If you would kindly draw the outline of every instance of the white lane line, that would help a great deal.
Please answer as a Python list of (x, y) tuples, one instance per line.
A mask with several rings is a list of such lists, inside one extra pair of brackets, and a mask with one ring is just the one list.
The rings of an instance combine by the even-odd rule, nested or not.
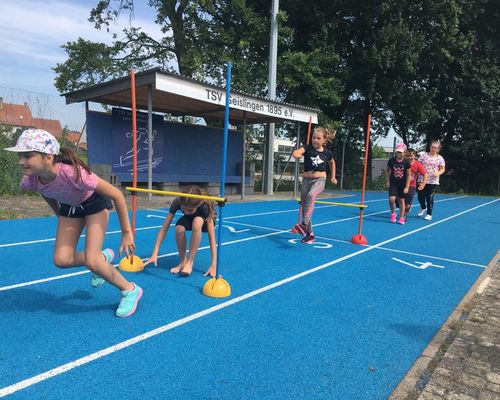
[(180, 326), (235, 304), (311, 274), (341, 262), (365, 253), (387, 244), (455, 218), (462, 215), (496, 202), (500, 200), (500, 198), (464, 211), (414, 230), (381, 242), (374, 246), (362, 248), (362, 249), (350, 254), (300, 273), (255, 290), (243, 295), (217, 305), (198, 312), (178, 320), (101, 350), (27, 379), (18, 382), (0, 389), (0, 397), (3, 397), (61, 374), (106, 356)]
[[(55, 238), (49, 238), (47, 239), (42, 239), (29, 241), (10, 243), (4, 244), (0, 244), (0, 248), (17, 246), (34, 244), (38, 243), (51, 242), (55, 241)], [(286, 210), (269, 212), (265, 212), (252, 214), (240, 215), (229, 217), (225, 217), (224, 220), (231, 219), (241, 218), (245, 217), (254, 216), (268, 215), (282, 213), (297, 212), (297, 209)], [(161, 228), (161, 225), (157, 225), (148, 227), (136, 228), (136, 231), (148, 230)], [(121, 234), (121, 230), (117, 230), (106, 232), (106, 235), (117, 234)], [(147, 217), (158, 218), (164, 219), (164, 216), (151, 215), (147, 215)], [(323, 206), (315, 208), (323, 208), (334, 207), (336, 206)], [(150, 211), (163, 212), (162, 210), (152, 210)], [(83, 233), (80, 238), (86, 237)], [(168, 211), (164, 212), (168, 214)]]
[[(7, 286), (0, 287), (0, 292), (18, 288), (23, 287), (30, 286), (38, 284), (71, 277), (88, 273), (90, 272), (89, 270), (79, 271), (80, 272), (66, 274), (57, 276), (20, 283)], [(221, 246), (225, 246), (247, 241), (249, 241), (263, 238), (276, 235), (287, 232), (289, 232), (285, 230), (280, 231), (276, 231), (271, 233), (239, 239), (222, 243)], [(170, 253), (158, 256), (158, 258), (162, 258), (167, 257), (178, 254), (177, 252)], [(207, 245), (199, 248), (198, 251), (203, 250), (211, 248)], [(147, 256), (143, 261), (148, 260)], [(118, 263), (113, 266), (118, 266)]]
[[(49, 238), (47, 239), (42, 239), (29, 241), (10, 243), (4, 244), (0, 244), (0, 248), (9, 247), (13, 247), (15, 246), (26, 245), (55, 241), (55, 238)], [(139, 231), (148, 230), (161, 228), (163, 226), (161, 225), (157, 225), (155, 226), (151, 226), (147, 227), (137, 228), (134, 230)], [(121, 230), (114, 230), (116, 231), (112, 231), (106, 232), (106, 235), (117, 234), (122, 234)], [(79, 238), (83, 238), (87, 235), (83, 234)]]
[[(0, 244), (0, 248), (11, 247), (17, 246), (34, 244), (47, 242), (51, 242), (55, 241), (55, 238), (50, 238), (46, 239), (43, 239), (28, 241)], [(225, 217), (224, 220), (240, 218), (252, 216), (256, 216), (277, 214), (282, 213), (297, 212), (297, 209), (291, 209), (289, 210), (275, 211), (233, 216), (229, 217)], [(161, 228), (161, 224), (156, 226), (152, 226), (139, 228), (136, 228), (136, 231), (148, 230)], [(453, 198), (438, 200), (436, 202), (453, 200), (463, 198), (469, 196), (462, 196)], [(106, 232), (106, 235), (121, 234), (121, 230), (112, 231)], [(383, 201), (387, 201), (387, 199), (377, 199), (373, 200), (365, 201), (365, 203)], [(333, 205), (326, 205), (324, 206), (317, 206), (316, 209), (326, 208), (333, 207), (338, 207)], [(148, 210), (162, 213), (163, 212), (168, 213), (168, 211), (149, 209)], [(159, 218), (163, 218), (165, 217), (153, 215), (147, 215), (147, 217)], [(86, 237), (83, 233), (80, 238)], [(349, 218), (344, 220), (349, 220), (353, 218)], [(369, 215), (375, 215), (374, 213)], [(339, 220), (340, 223), (343, 220)]]
[[(0, 287), (0, 292), (12, 289), (34, 285), (60, 279), (67, 278), (87, 273), (90, 271), (86, 270), (81, 272), (67, 274), (31, 281)], [(283, 230), (239, 222), (231, 221), (232, 224), (247, 226), (272, 231), (276, 234), (284, 233), (288, 233), (290, 230)], [(244, 241), (258, 239), (263, 237), (272, 236), (270, 235), (262, 235), (223, 243), (222, 246), (232, 244)], [(337, 223), (360, 218), (356, 216), (339, 220), (331, 221), (324, 223), (316, 224), (313, 226), (318, 226)], [(320, 236), (316, 236), (322, 239), (345, 243), (349, 243), (351, 242)], [(174, 252), (158, 256), (158, 258), (163, 258), (178, 254), (178, 252)], [(366, 214), (365, 217), (388, 212), (387, 210), (378, 212)], [(438, 257), (428, 256), (438, 259), (460, 263), (460, 261), (442, 259)], [(440, 201), (452, 200), (465, 197), (467, 196), (462, 196), (454, 198), (439, 200)], [(156, 227), (139, 228), (138, 230), (158, 228), (162, 226), (154, 226)], [(476, 265), (481, 267), (485, 267), (483, 265), (461, 262), (465, 264)], [(204, 250), (209, 248), (209, 246), (199, 247), (199, 250)], [(164, 218), (160, 216), (148, 215), (148, 217)], [(388, 249), (390, 251), (398, 252), (398, 250)], [(382, 250), (387, 250), (384, 248), (379, 248)], [(142, 260), (147, 260), (147, 257)]]
[[(425, 258), (428, 258), (460, 264), (479, 267), (482, 268), (486, 268), (486, 265), (447, 258), (419, 253), (417, 253), (379, 246), (377, 249), (384, 251), (399, 253), (403, 254), (412, 255)], [(282, 231), (276, 228), (261, 226), (233, 221), (232, 224), (233, 224), (251, 227), (259, 229), (275, 231), (275, 232)], [(348, 244), (352, 244), (352, 241), (338, 239), (322, 236), (315, 235), (315, 238), (334, 242)], [(368, 247), (373, 247), (370, 245), (362, 245)], [(378, 214), (379, 213), (367, 214), (370, 215)], [(339, 220), (335, 222), (342, 222)]]

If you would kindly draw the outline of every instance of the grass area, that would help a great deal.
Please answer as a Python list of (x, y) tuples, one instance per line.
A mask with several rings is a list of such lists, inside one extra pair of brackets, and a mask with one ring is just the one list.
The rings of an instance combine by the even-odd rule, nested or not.
[(4, 220), (21, 218), (24, 216), (20, 214), (13, 211), (7, 210), (0, 210), (0, 220)]

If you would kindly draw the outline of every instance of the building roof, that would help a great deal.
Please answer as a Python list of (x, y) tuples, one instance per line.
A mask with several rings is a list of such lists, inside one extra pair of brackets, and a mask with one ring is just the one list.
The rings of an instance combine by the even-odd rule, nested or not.
[[(148, 106), (148, 87), (151, 87), (152, 101), (152, 109), (156, 112), (170, 113), (174, 115), (185, 115), (215, 120), (223, 120), (225, 107), (225, 89), (220, 87), (193, 79), (185, 77), (156, 68), (135, 74), (136, 102), (138, 109), (147, 110)], [(258, 123), (294, 121), (317, 123), (317, 110), (307, 107), (275, 101), (262, 97), (254, 96), (239, 92), (231, 91), (230, 98), (230, 111), (229, 118), (232, 124), (240, 123), (246, 118), (247, 123)], [(130, 78), (126, 76), (86, 88), (62, 94), (68, 104), (76, 102), (89, 101), (114, 106), (119, 106), (131, 108), (131, 89)]]
[(32, 118), (32, 127), (39, 128), (44, 130), (50, 133), (56, 137), (57, 138), (61, 138), (62, 136), (62, 128), (61, 124), (59, 120), (39, 118)]
[(33, 117), (30, 109), (27, 103), (21, 104), (6, 103), (0, 96), (0, 124), (14, 126), (18, 127), (35, 128), (43, 129), (51, 133), (58, 138), (62, 137), (62, 127), (59, 120), (40, 118)]
[(31, 125), (32, 117), (31, 112), (29, 107), (26, 103), (22, 105), (20, 104), (15, 104), (5, 103), (1, 97), (0, 100), (0, 124), (7, 125), (21, 126), (30, 127)]

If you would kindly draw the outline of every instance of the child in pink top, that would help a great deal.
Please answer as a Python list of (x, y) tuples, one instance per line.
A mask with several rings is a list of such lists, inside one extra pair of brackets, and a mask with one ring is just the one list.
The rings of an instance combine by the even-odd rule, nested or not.
[(419, 160), (422, 163), (428, 174), (428, 179), (424, 188), (418, 191), (418, 198), (421, 208), (418, 214), (421, 217), (426, 212), (425, 220), (432, 221), (432, 214), (434, 206), (434, 197), (435, 193), (439, 187), (439, 180), (441, 175), (445, 173), (445, 162), (443, 158), (439, 153), (441, 146), (440, 142), (434, 139), (430, 144), (429, 152), (420, 155)]
[[(108, 222), (112, 199), (116, 207), (122, 231), (122, 236), (119, 254), (124, 250), (128, 257), (135, 247), (124, 197), (121, 191), (91, 172), (89, 168), (71, 149), (61, 148), (55, 137), (42, 129), (28, 129), (22, 133), (14, 147), (6, 148), (5, 150), (17, 152), (19, 156), (19, 164), (24, 175), (20, 186), (26, 190), (39, 192), (53, 210), (58, 219), (54, 258), (56, 267), (65, 268), (84, 265), (92, 272), (91, 285), (98, 288), (105, 280), (121, 290), (121, 301), (115, 314), (119, 317), (126, 317), (133, 314), (142, 295), (142, 288), (128, 281), (110, 264), (114, 256), (113, 250), (109, 249), (101, 251)], [(76, 246), (84, 227), (86, 227), (85, 252), (76, 252)]]

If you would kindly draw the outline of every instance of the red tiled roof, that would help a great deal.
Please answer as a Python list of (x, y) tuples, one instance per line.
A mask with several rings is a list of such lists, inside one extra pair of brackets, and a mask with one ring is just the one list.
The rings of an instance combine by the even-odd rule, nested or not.
[(32, 115), (30, 109), (27, 104), (22, 105), (18, 104), (12, 104), (3, 102), (3, 100), (0, 100), (0, 124), (6, 125), (10, 125), (23, 127), (28, 127), (32, 126)]
[(67, 132), (66, 138), (68, 141), (73, 143), (76, 144), (80, 141), (80, 133), (76, 132), (69, 132), (68, 134)]
[(7, 103), (0, 97), (0, 124), (18, 127), (29, 127), (43, 129), (53, 134), (57, 138), (62, 137), (62, 127), (60, 121), (58, 120), (39, 118), (34, 118), (29, 107), (26, 103), (24, 105)]
[(47, 131), (53, 135), (57, 138), (61, 138), (62, 136), (62, 127), (60, 121), (58, 120), (39, 118), (32, 118), (32, 127), (42, 129)]

